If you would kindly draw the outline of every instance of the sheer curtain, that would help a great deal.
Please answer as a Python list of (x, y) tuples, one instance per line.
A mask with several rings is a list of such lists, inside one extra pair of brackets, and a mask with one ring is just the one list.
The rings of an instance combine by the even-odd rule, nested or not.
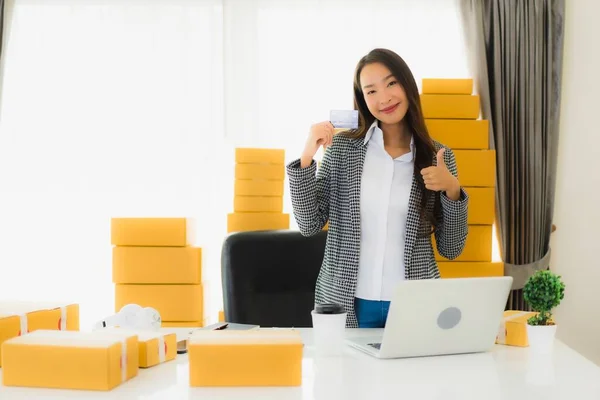
[[(389, 47), (403, 56), (413, 70), (419, 84), (422, 77), (470, 77), (455, 0), (405, 1), (307, 0), (14, 0), (10, 36), (3, 51), (4, 69), (0, 115), (0, 273), (0, 297), (76, 301), (82, 306), (82, 327), (113, 311), (114, 295), (111, 272), (110, 218), (117, 216), (188, 216), (196, 219), (199, 236), (196, 244), (204, 249), (204, 276), (208, 289), (209, 317), (214, 317), (221, 306), (220, 247), (226, 232), (227, 213), (232, 211), (234, 150), (238, 146), (284, 148), (288, 161), (299, 156), (310, 124), (327, 119), (331, 108), (351, 108), (353, 70), (360, 57), (374, 47)], [(292, 211), (286, 194), (285, 213)]]

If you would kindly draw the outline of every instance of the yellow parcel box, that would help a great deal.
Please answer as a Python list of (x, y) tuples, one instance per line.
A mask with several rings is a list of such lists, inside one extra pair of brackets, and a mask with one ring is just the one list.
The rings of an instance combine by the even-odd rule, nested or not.
[(97, 390), (109, 390), (138, 375), (138, 349), (137, 336), (125, 335), (118, 336), (89, 332), (39, 330), (34, 332), (7, 340), (2, 345), (2, 357), (3, 365), (2, 372), (3, 384), (7, 386), (16, 386), (46, 388)]
[(453, 150), (454, 153), (460, 182), (462, 186), (469, 187), (495, 187), (496, 165), (495, 150)]
[(469, 198), (467, 223), (473, 225), (492, 225), (495, 220), (495, 188), (493, 187), (488, 188), (470, 187), (464, 187), (465, 190), (468, 194)]
[(500, 262), (472, 262), (450, 261), (445, 262), (438, 262), (438, 266), (441, 278), (455, 278), (478, 277), (483, 277), (504, 276), (504, 263)]
[(118, 328), (111, 327), (102, 329), (96, 332), (109, 335), (115, 333), (118, 335), (126, 334), (138, 336), (138, 349), (139, 353), (138, 364), (139, 368), (148, 368), (175, 359), (177, 352), (177, 344), (176, 333), (132, 329)]
[(113, 283), (154, 284), (199, 284), (202, 280), (202, 252), (201, 248), (189, 246), (181, 247), (150, 247), (128, 246), (114, 246), (112, 255)]
[(278, 230), (289, 229), (289, 214), (285, 213), (230, 213), (228, 216), (228, 232), (247, 231), (270, 230)]
[[(468, 233), (463, 252), (456, 258), (452, 261), (470, 261), (491, 262), (492, 256), (492, 225), (468, 225)], [(434, 235), (432, 235), (435, 257), (437, 261), (447, 261), (447, 259), (441, 256), (438, 251)]]
[(291, 329), (279, 330), (217, 331), (196, 331), (190, 337), (188, 345), (189, 359), (189, 374), (190, 386), (194, 387), (209, 386), (300, 386), (302, 381), (302, 367), (303, 343), (299, 332)]
[(185, 246), (192, 245), (195, 239), (194, 224), (194, 220), (187, 218), (111, 218), (111, 243), (116, 246)]
[(506, 310), (504, 313), (503, 320), (498, 332), (496, 343), (506, 345), (522, 347), (529, 347), (526, 323), (528, 319), (536, 315), (536, 312), (532, 312), (513, 310)]
[(162, 321), (161, 323), (161, 327), (166, 328), (181, 328), (200, 327), (207, 326), (207, 319), (203, 320), (205, 321), (179, 321), (181, 322), (173, 321)]
[(0, 313), (7, 315), (13, 314), (21, 317), (20, 323), (23, 328), (20, 333), (25, 333), (34, 331), (39, 329), (50, 330), (68, 330), (72, 331), (79, 330), (79, 304), (70, 303), (72, 304), (53, 302), (19, 301), (0, 301)]
[(241, 180), (246, 179), (269, 180), (274, 180), (283, 181), (285, 177), (285, 169), (283, 165), (269, 164), (235, 164), (235, 179), (239, 179)]
[(433, 139), (454, 150), (461, 149), (489, 149), (489, 122), (486, 120), (471, 120), (449, 119), (427, 119), (425, 120), (428, 131)]
[(236, 179), (234, 183), (234, 196), (283, 196), (284, 192), (284, 180), (246, 180)]
[(203, 314), (203, 289), (201, 284), (185, 285), (151, 285), (115, 284), (115, 312), (117, 312), (124, 306), (131, 303), (138, 304), (143, 307), (151, 307), (156, 309), (160, 314), (163, 321), (173, 321), (177, 322), (188, 321), (201, 321), (204, 319)]
[(478, 119), (480, 112), (480, 104), (478, 95), (448, 94), (422, 94), (420, 97), (424, 118), (449, 119)]
[(422, 90), (423, 94), (471, 94), (473, 91), (473, 78), (424, 78), (422, 81)]
[(253, 212), (265, 212), (282, 213), (283, 209), (283, 196), (264, 196), (260, 197), (256, 196), (234, 196), (234, 213)]
[(285, 151), (282, 149), (254, 148), (235, 148), (235, 159), (236, 163), (266, 164), (276, 164), (283, 165), (285, 162)]

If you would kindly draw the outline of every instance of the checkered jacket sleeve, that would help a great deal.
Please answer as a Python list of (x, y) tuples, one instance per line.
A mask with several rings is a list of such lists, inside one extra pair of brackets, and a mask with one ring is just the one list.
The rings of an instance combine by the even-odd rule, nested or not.
[(290, 194), (296, 222), (302, 235), (307, 236), (315, 235), (321, 231), (329, 219), (329, 199), (331, 163), (331, 146), (325, 153), (322, 161), (317, 173), (317, 166), (314, 159), (308, 167), (301, 168), (299, 159), (292, 162), (287, 166), (287, 171), (290, 183)]
[[(454, 259), (460, 255), (464, 249), (468, 231), (467, 217), (468, 195), (465, 190), (461, 187), (460, 196), (458, 200), (454, 201), (448, 198), (444, 192), (439, 193), (441, 208), (437, 216), (437, 220), (442, 222), (438, 226), (435, 232), (436, 243), (438, 252), (444, 257), (450, 260)], [(458, 173), (454, 154), (451, 149), (445, 147), (444, 160), (448, 169), (454, 176), (458, 177)]]

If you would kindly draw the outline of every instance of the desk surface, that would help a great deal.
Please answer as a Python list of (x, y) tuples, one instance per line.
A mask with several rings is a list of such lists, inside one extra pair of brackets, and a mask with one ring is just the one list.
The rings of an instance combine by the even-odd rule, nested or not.
[[(186, 355), (178, 355), (177, 359), (149, 369), (140, 369), (139, 376), (108, 392), (98, 392), (20, 388), (0, 386), (0, 400), (29, 399), (154, 399), (178, 400), (183, 399), (280, 399), (290, 400), (321, 399), (396, 399), (483, 400), (505, 400), (564, 399), (575, 398), (579, 400), (600, 399), (600, 368), (559, 341), (556, 342), (553, 354), (546, 356), (532, 354), (529, 349), (496, 345), (491, 352), (477, 354), (386, 360), (379, 360), (347, 346), (343, 357), (318, 359), (313, 357), (311, 329), (300, 329), (306, 345), (303, 360), (303, 383), (301, 387), (281, 388), (189, 388), (188, 360)], [(347, 336), (372, 335), (378, 331), (374, 329), (347, 329)], [(168, 329), (182, 335), (186, 330)]]

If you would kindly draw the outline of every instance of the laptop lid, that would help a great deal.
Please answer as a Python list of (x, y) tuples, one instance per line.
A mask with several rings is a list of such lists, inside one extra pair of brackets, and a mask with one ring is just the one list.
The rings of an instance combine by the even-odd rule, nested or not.
[(391, 302), (380, 351), (380, 357), (405, 357), (452, 354), (487, 351), (494, 345), (512, 285), (513, 277), (482, 277), (480, 278), (460, 278), (409, 280), (400, 282)]

